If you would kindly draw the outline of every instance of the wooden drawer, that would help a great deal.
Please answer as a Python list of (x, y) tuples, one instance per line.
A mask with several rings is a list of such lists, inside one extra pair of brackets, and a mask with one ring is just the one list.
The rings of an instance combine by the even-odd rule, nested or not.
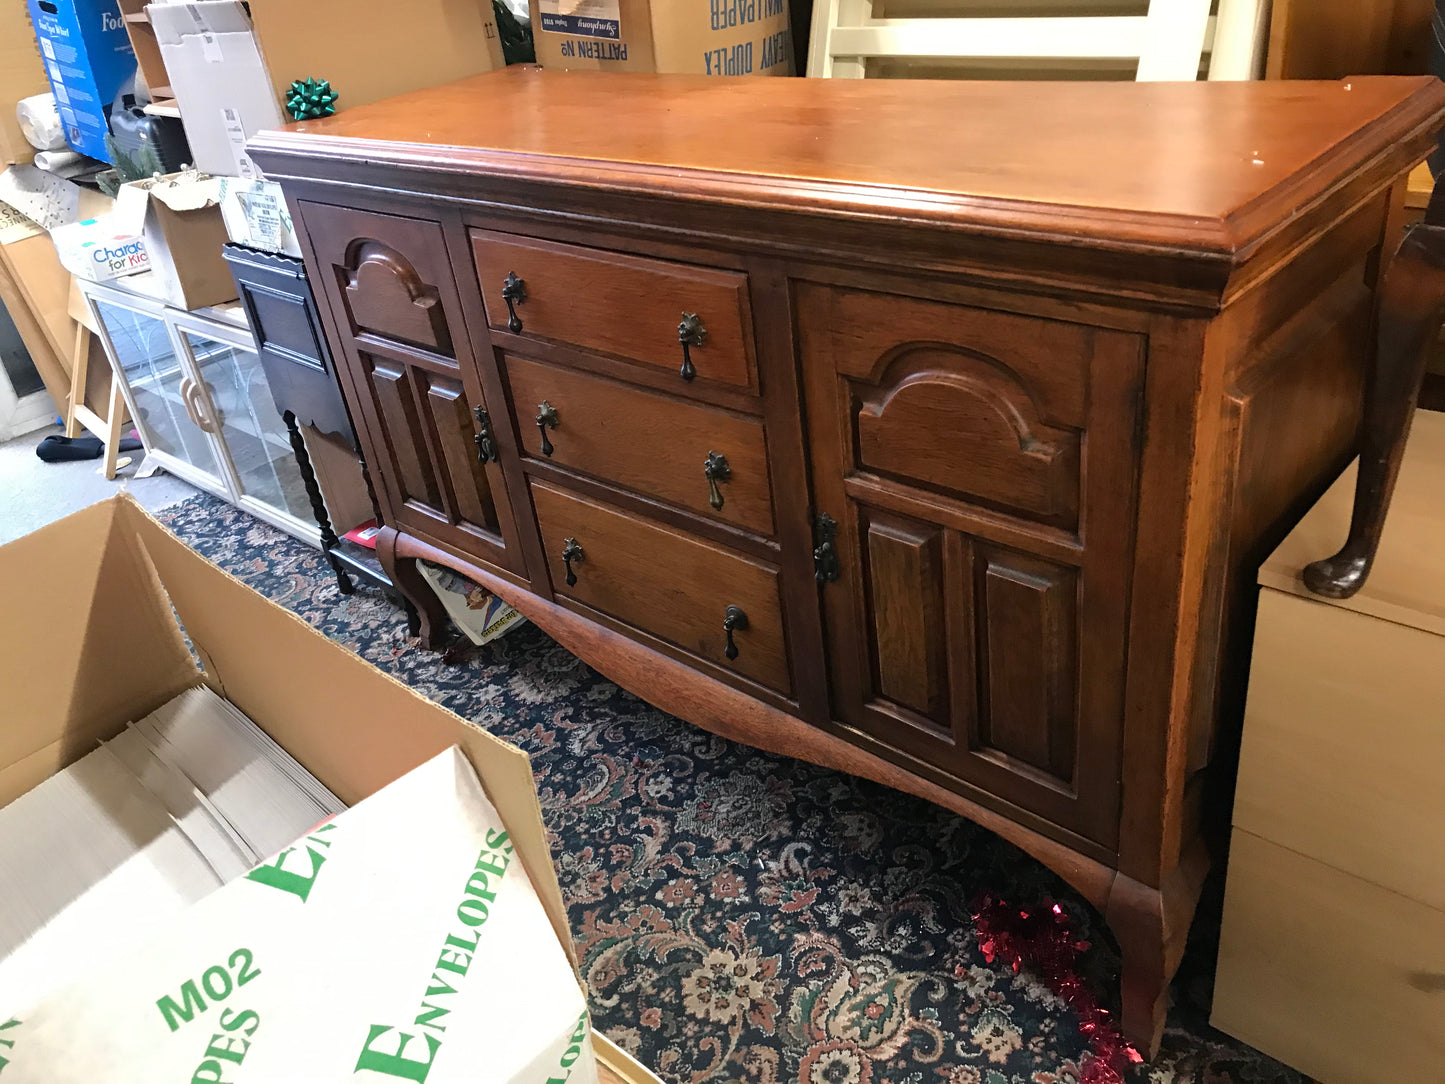
[[(606, 379), (508, 355), (506, 365), (518, 431), (526, 454), (656, 497), (702, 516), (727, 522), (764, 535), (773, 534), (773, 513), (763, 426), (759, 419), (670, 398)], [(538, 420), (546, 403), (555, 413), (555, 425), (547, 426), (545, 447)], [(705, 468), (710, 462), (715, 476), (717, 507)]]
[[(554, 591), (643, 630), (721, 668), (740, 674), (786, 694), (792, 693), (782, 624), (778, 569), (716, 545), (533, 480), (531, 489)], [(746, 627), (733, 631), (737, 658), (727, 658), (724, 623), (729, 607), (736, 606), (746, 614)], [(575, 539), (583, 555), (571, 565), (575, 582), (568, 585), (563, 552), (569, 539)]]
[(1445, 914), (1238, 829), (1233, 832), (1212, 1015), (1213, 1025), (1314, 1078), (1333, 1084), (1397, 1084), (1440, 1080), (1445, 1062)]
[[(472, 245), (490, 327), (619, 357), (677, 374), (680, 393), (693, 383), (714, 383), (757, 390), (746, 275), (479, 230), (471, 231)], [(680, 324), (688, 315), (697, 317), (704, 333), (702, 341), (686, 350), (696, 376), (690, 380), (682, 376), (684, 361)], [(523, 298), (513, 301), (514, 320), (502, 292), (511, 275), (522, 281)]]
[(1002, 510), (1055, 526), (1074, 529), (1079, 521), (1082, 443), (1089, 406), (1089, 373), (1099, 347), (1131, 336), (1058, 321), (883, 294), (803, 284), (799, 290), (799, 322), (805, 336), (821, 339), (838, 375), (848, 380), (851, 396), (841, 405), (852, 421), (851, 467), (906, 484), (923, 492)]

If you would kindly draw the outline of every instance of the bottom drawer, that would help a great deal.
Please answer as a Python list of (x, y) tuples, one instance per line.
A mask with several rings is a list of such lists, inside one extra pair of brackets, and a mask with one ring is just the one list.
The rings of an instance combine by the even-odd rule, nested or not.
[[(712, 663), (790, 695), (791, 691), (782, 622), (777, 568), (711, 543), (533, 480), (532, 494), (555, 592), (621, 620)], [(725, 622), (731, 607), (746, 616), (735, 620), (732, 637), (736, 657), (729, 658)], [(570, 563), (575, 583), (569, 584), (563, 553), (573, 539), (582, 553)]]
[(1445, 1059), (1445, 914), (1238, 829), (1233, 831), (1212, 1018), (1213, 1025), (1326, 1084), (1393, 1084), (1440, 1079)]

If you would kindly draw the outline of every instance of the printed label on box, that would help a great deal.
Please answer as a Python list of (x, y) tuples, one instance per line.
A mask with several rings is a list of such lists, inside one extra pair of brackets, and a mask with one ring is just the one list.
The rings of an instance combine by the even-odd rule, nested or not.
[(254, 179), (260, 176), (260, 172), (245, 152), (246, 132), (238, 111), (233, 107), (223, 107), (221, 111), (223, 123), (228, 140), (231, 145), (239, 176), (245, 179)]
[(259, 247), (275, 250), (283, 248), (283, 226), (289, 228), (289, 223), (284, 220), (284, 209), (276, 192), (256, 190), (239, 195), (253, 242)]
[(588, 37), (620, 39), (620, 0), (537, 0), (540, 4), (540, 24), (544, 31), (574, 34)]

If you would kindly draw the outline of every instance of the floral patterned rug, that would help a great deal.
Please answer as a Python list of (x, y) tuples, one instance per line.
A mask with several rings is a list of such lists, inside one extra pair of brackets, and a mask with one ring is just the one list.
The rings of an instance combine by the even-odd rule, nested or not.
[[(1030, 904), (1049, 896), (1063, 903), (1091, 945), (1084, 971), (1104, 1001), (1117, 997), (1117, 952), (1101, 919), (1054, 875), (1017, 849), (960, 817), (882, 786), (722, 740), (647, 705), (597, 674), (529, 624), (448, 666), (407, 638), (402, 612), (371, 588), (342, 597), (319, 553), (214, 498), (199, 496), (162, 513), (175, 531), (208, 558), (427, 696), (525, 749), (531, 756), (597, 1026), (672, 1083), (845, 1084), (1076, 1084), (1086, 1046), (1070, 1008), (1037, 980), (985, 962), (968, 908), (985, 891)], [(1153, 1084), (1302, 1084), (1303, 1077), (1207, 1026), (1220, 889), (1216, 880), (1207, 893), (1179, 979), (1161, 1055), (1128, 1079)]]

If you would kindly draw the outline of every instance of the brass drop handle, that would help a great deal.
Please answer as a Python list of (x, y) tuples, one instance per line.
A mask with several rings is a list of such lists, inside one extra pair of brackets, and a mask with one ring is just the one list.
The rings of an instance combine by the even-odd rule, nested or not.
[(690, 347), (700, 346), (706, 341), (707, 332), (698, 314), (684, 312), (678, 327), (678, 338), (682, 347), (683, 361), (680, 371), (681, 377), (687, 381), (693, 380), (697, 374), (690, 356)]
[(499, 459), (489, 413), (482, 407), (478, 406), (473, 409), (478, 431), (473, 435), (477, 447), (479, 463), (485, 464)]
[(734, 631), (746, 631), (749, 626), (747, 615), (741, 608), (735, 605), (730, 605), (726, 608), (723, 626), (726, 635), (725, 656), (731, 661), (738, 657), (739, 652), (733, 636)]
[(547, 430), (557, 428), (559, 424), (559, 416), (557, 410), (548, 401), (544, 400), (539, 404), (536, 420), (541, 436), (541, 451), (543, 455), (551, 457), (555, 449), (548, 437)]
[(726, 457), (719, 453), (710, 451), (704, 464), (703, 473), (708, 482), (710, 507), (719, 512), (724, 506), (724, 499), (717, 483), (730, 481), (731, 469)]
[(562, 557), (566, 571), (565, 576), (565, 582), (567, 586), (575, 586), (577, 578), (572, 566), (573, 561), (580, 563), (584, 560), (584, 553), (583, 549), (574, 537), (568, 537), (564, 542)]
[(516, 312), (515, 306), (524, 303), (527, 297), (524, 279), (520, 278), (510, 270), (503, 282), (502, 297), (506, 304), (509, 316), (507, 327), (512, 334), (519, 334), (523, 329), (523, 324)]

